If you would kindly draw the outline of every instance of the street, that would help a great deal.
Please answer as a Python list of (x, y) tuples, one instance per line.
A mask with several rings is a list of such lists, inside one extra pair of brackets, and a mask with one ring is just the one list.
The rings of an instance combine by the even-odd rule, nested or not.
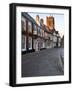
[(64, 66), (62, 65), (60, 56), (63, 56), (62, 62), (64, 62), (64, 48), (49, 48), (51, 49), (46, 49), (39, 51), (27, 54), (23, 55), (22, 56), (22, 75), (21, 73), (22, 77), (27, 77), (42, 76), (53, 76), (60, 75), (64, 75), (64, 69), (63, 71)]

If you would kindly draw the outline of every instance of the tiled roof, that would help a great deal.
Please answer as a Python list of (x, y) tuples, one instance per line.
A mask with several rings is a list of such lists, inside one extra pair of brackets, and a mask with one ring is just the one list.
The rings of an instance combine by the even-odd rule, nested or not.
[(32, 23), (37, 24), (35, 20), (26, 12), (22, 12), (22, 16), (26, 17), (26, 18), (32, 22)]
[(39, 28), (43, 28), (44, 31), (48, 33), (51, 33), (52, 35), (53, 31), (54, 30), (50, 30), (46, 25), (40, 26), (39, 26), (33, 18), (26, 12), (22, 12), (22, 16), (26, 17), (26, 18), (34, 24), (36, 24)]

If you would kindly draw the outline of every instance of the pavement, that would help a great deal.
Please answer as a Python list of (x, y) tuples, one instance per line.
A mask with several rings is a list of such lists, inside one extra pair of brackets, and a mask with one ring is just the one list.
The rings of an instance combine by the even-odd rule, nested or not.
[(62, 61), (64, 62), (64, 52), (64, 48), (49, 48), (51, 49), (47, 49), (35, 52), (23, 55), (22, 56), (22, 66), (21, 64), (22, 68), (22, 75), (21, 73), (22, 77), (31, 77), (46, 76), (51, 76), (64, 75), (64, 63), (62, 64), (61, 59), (61, 55), (63, 57)]

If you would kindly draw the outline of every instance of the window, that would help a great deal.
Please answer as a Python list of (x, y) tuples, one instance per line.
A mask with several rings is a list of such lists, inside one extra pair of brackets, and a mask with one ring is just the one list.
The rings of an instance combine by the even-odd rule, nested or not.
[(32, 32), (32, 24), (29, 20), (28, 23), (28, 32)]
[(50, 40), (53, 40), (53, 35), (52, 34), (48, 35), (50, 36)]
[(45, 31), (45, 38), (48, 39), (48, 35)]
[(40, 31), (41, 37), (44, 35), (41, 33), (43, 33), (41, 28)]
[(42, 30), (42, 35), (44, 38), (44, 30)]
[(21, 19), (21, 21), (22, 31), (26, 31), (26, 20), (23, 16)]
[(37, 27), (34, 23), (34, 31), (38, 30), (37, 29)]
[(38, 26), (38, 36), (40, 36), (40, 28)]
[(26, 49), (26, 36), (22, 35), (22, 51), (25, 51)]
[(57, 37), (55, 36), (53, 36), (53, 42), (57, 42)]
[(34, 23), (34, 34), (37, 34), (37, 27)]
[(32, 49), (32, 37), (29, 37), (28, 40), (28, 48), (31, 49)]
[(44, 40), (41, 40), (41, 48), (44, 48)]
[(59, 36), (58, 41), (61, 42), (61, 38)]

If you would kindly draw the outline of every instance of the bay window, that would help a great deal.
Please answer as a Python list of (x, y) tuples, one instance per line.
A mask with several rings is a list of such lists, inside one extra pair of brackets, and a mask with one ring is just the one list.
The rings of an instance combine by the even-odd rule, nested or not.
[(40, 27), (40, 32), (42, 38), (43, 34), (42, 29)]
[(48, 36), (47, 38), (47, 33), (45, 31), (45, 37), (47, 40)]
[(22, 31), (26, 31), (26, 20), (23, 16), (21, 19), (21, 23)]
[(40, 36), (40, 28), (38, 26), (38, 36)]
[(36, 34), (37, 34), (37, 27), (34, 23), (34, 29), (33, 33)]
[(29, 20), (28, 23), (28, 32), (32, 32), (32, 24)]
[(25, 51), (26, 49), (26, 36), (24, 35), (22, 35), (22, 51)]
[(42, 37), (44, 37), (44, 30), (42, 30)]
[(32, 49), (32, 37), (29, 37), (28, 40), (28, 48), (31, 49)]

